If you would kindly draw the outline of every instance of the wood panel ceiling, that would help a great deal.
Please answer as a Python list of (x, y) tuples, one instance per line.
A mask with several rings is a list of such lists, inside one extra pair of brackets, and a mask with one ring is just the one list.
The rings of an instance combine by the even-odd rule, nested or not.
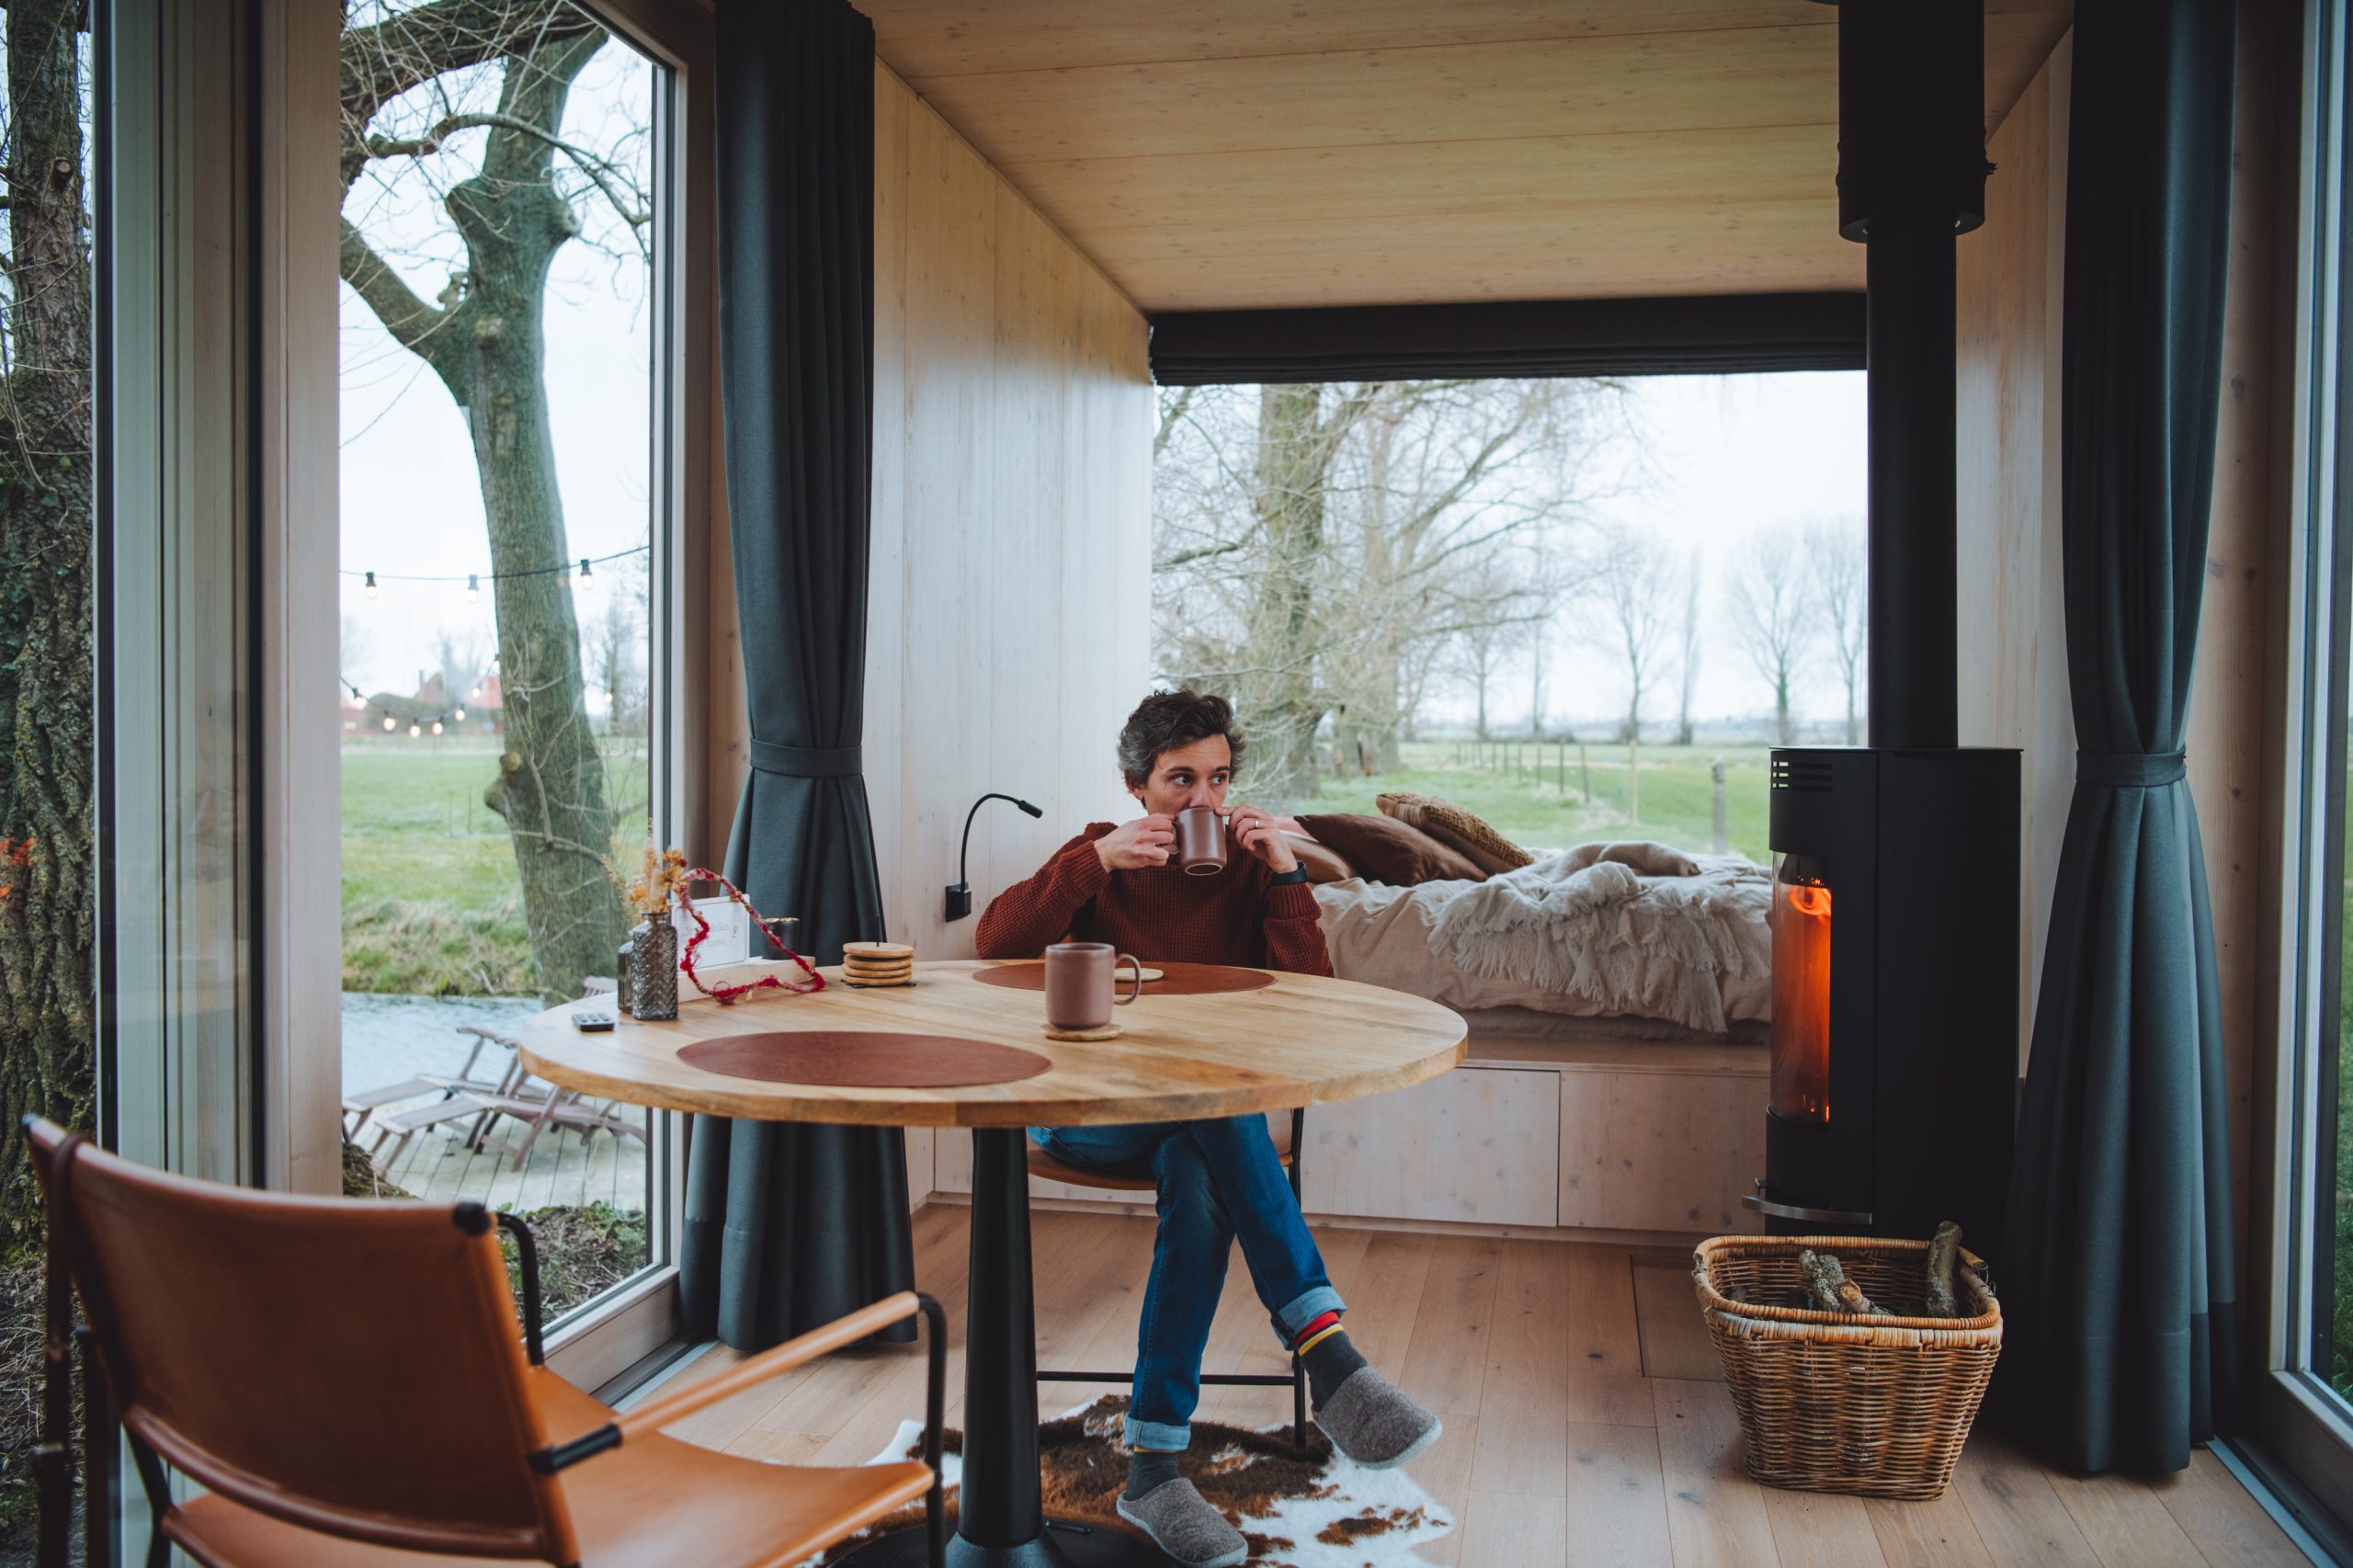
[[(876, 23), (878, 52), (1146, 311), (1860, 289), (1863, 252), (1836, 235), (1836, 10), (1810, 0), (856, 0)], [(1986, 119), (1997, 125), (2069, 22), (2072, 0), (1989, 0)]]

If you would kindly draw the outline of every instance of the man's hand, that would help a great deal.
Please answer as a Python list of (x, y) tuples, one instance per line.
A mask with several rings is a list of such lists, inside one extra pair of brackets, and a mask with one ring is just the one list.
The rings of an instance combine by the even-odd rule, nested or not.
[(1108, 870), (1156, 868), (1167, 864), (1175, 839), (1172, 819), (1165, 814), (1153, 813), (1125, 823), (1094, 843), (1097, 858)]
[(1227, 828), (1232, 843), (1265, 862), (1278, 875), (1288, 873), (1298, 865), (1295, 856), (1276, 825), (1273, 815), (1262, 808), (1247, 805), (1235, 805), (1227, 812)]

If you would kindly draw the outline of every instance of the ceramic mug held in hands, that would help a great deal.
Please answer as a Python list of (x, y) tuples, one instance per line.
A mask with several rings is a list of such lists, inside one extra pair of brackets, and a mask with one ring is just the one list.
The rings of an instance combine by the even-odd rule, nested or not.
[(1208, 806), (1194, 806), (1176, 812), (1173, 821), (1176, 840), (1175, 858), (1187, 874), (1194, 876), (1217, 875), (1228, 868), (1231, 851), (1227, 822), (1216, 808)]
[[(1130, 1004), (1141, 994), (1142, 977), (1140, 961), (1105, 943), (1070, 942), (1049, 945), (1044, 953), (1045, 1002), (1048, 1025), (1056, 1030), (1077, 1031), (1105, 1028), (1111, 1024), (1114, 1006)], [(1134, 977), (1126, 995), (1117, 995), (1116, 971), (1120, 964), (1131, 967)]]

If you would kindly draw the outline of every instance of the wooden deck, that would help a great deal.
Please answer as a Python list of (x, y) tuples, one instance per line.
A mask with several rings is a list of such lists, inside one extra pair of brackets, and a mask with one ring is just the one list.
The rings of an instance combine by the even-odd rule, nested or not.
[[(2160, 1480), (2061, 1475), (1983, 1434), (1970, 1443), (1952, 1490), (1933, 1504), (1899, 1504), (1769, 1491), (1746, 1481), (1729, 1392), (1691, 1354), (1692, 1341), (1658, 1290), (1659, 1258), (1622, 1248), (1331, 1228), (1320, 1236), (1334, 1283), (1352, 1302), (1348, 1330), (1370, 1358), (1445, 1418), (1446, 1436), (1412, 1473), (1459, 1517), (1458, 1529), (1423, 1551), (1427, 1560), (1469, 1568), (1753, 1564), (1821, 1565), (2046, 1564), (2139, 1568), (2303, 1564), (2305, 1559), (2213, 1456), (2199, 1449), (2188, 1471)], [(676, 1433), (710, 1446), (785, 1462), (859, 1463), (876, 1455), (905, 1417), (921, 1415), (920, 1347), (847, 1352), (751, 1391), (680, 1424)], [(1137, 1309), (1152, 1243), (1151, 1220), (1041, 1211), (1033, 1218), (1040, 1364), (1123, 1366), (1132, 1359)], [(914, 1217), (918, 1283), (944, 1301), (952, 1322), (949, 1423), (960, 1423), (967, 1210), (933, 1202)], [(1237, 1254), (1206, 1360), (1211, 1370), (1280, 1367)], [(1261, 1426), (1289, 1419), (1287, 1390), (1206, 1390), (1200, 1416)], [(1083, 1403), (1101, 1391), (1069, 1385), (1044, 1391), (1048, 1409)], [(723, 1348), (707, 1353), (686, 1377), (735, 1359)]]
[[(479, 1150), (467, 1147), (468, 1120), (417, 1133), (387, 1170), (380, 1165), (380, 1175), (412, 1197), (444, 1202), (470, 1198), (494, 1209), (522, 1213), (544, 1208), (606, 1202), (623, 1209), (642, 1210), (646, 1207), (647, 1153), (644, 1142), (599, 1132), (586, 1138), (576, 1130), (551, 1128), (540, 1134), (520, 1171), (511, 1168), (513, 1156), (529, 1129), (522, 1123), (504, 1116), (492, 1124)], [(617, 1108), (642, 1127), (647, 1113), (640, 1108)], [(364, 1148), (374, 1142), (374, 1128), (362, 1128), (358, 1141)]]

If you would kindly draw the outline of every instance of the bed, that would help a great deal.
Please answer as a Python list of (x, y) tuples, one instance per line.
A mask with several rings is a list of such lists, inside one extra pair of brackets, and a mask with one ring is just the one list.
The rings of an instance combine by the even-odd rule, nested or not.
[(1542, 855), (1528, 867), (1479, 881), (1430, 881), (1410, 888), (1351, 878), (1315, 888), (1326, 943), (1338, 975), (1435, 999), (1472, 1017), (1475, 1032), (1591, 1036), (1567, 1020), (1604, 1021), (1614, 1039), (1641, 1039), (1647, 1022), (1658, 1039), (1755, 1040), (1769, 1012), (1768, 873), (1739, 857), (1688, 857), (1651, 845), (1593, 846)]

